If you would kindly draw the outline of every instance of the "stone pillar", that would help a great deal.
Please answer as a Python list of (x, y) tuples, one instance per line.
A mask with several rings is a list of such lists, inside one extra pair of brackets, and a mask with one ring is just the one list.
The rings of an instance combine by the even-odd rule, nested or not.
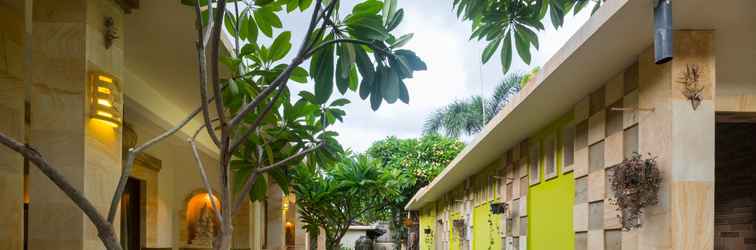
[[(25, 67), (23, 53), (25, 44), (24, 19), (24, 1), (0, 1), (0, 115), (0, 132), (20, 141), (24, 141), (25, 124), (24, 119), (24, 101), (25, 97), (23, 80)], [(24, 168), (23, 158), (16, 152), (0, 145), (0, 196), (1, 200), (0, 207), (0, 250), (23, 250), (23, 191)]]
[[(648, 49), (639, 58), (639, 73), (640, 85), (639, 108), (655, 108), (653, 112), (639, 112), (639, 149), (642, 154), (651, 153), (657, 156), (658, 165), (662, 171), (664, 180), (660, 194), (660, 204), (646, 209), (642, 221), (643, 225), (638, 231), (638, 249), (713, 249), (714, 223), (714, 177), (715, 153), (714, 149), (715, 127), (714, 91), (715, 87), (715, 61), (713, 45), (713, 31), (676, 31), (674, 39), (674, 59), (667, 64), (657, 65), (653, 63), (653, 48)], [(699, 84), (704, 86), (701, 104), (694, 110), (690, 101), (682, 93), (683, 85), (680, 81), (688, 67), (694, 65), (700, 70)]]
[[(97, 207), (102, 214), (106, 214), (121, 169), (121, 129), (109, 127), (89, 118), (89, 113), (87, 73), (93, 71), (103, 71), (122, 80), (123, 62), (123, 13), (113, 0), (78, 0), (66, 1), (38, 0), (34, 2), (32, 49), (33, 73), (32, 83), (30, 141), (49, 161), (56, 168)], [(85, 217), (81, 210), (38, 170), (32, 167), (30, 175), (29, 250), (51, 249), (70, 250), (91, 249), (104, 249), (91, 222)], [(106, 17), (112, 17), (119, 37), (108, 50), (104, 47), (104, 21)]]

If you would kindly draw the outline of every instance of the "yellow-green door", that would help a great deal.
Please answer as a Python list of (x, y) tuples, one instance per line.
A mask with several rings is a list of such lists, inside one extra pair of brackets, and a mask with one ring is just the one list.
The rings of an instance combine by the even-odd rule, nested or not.
[(501, 218), (500, 215), (492, 214), (490, 210), (490, 201), (477, 206), (473, 210), (473, 249), (478, 250), (495, 250), (502, 249), (502, 244), (500, 234), (500, 222)]
[(457, 211), (450, 214), (449, 221), (449, 250), (460, 250), (460, 243), (459, 232), (457, 232), (454, 228), (454, 221), (462, 219), (461, 213)]

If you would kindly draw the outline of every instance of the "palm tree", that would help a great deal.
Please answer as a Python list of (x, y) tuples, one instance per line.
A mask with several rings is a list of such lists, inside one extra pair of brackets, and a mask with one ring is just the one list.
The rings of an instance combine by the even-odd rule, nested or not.
[(509, 101), (512, 96), (519, 92), (523, 83), (529, 79), (538, 70), (535, 70), (529, 74), (515, 73), (507, 75), (496, 87), (491, 97), (485, 98), (477, 95), (461, 100), (456, 100), (449, 104), (433, 112), (429, 118), (424, 122), (424, 134), (441, 133), (449, 137), (459, 138), (462, 134), (469, 135), (473, 135), (482, 130), (486, 123), (492, 119)]

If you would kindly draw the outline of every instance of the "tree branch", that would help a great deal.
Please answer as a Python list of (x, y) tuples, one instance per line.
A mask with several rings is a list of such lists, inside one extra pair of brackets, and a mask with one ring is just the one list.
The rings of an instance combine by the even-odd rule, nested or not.
[(216, 200), (213, 194), (212, 188), (208, 180), (204, 165), (200, 157), (195, 141), (196, 133), (194, 137), (187, 140), (191, 144), (193, 155), (195, 160), (203, 182), (211, 201), (211, 204), (216, 216), (220, 221), (224, 221), (223, 217), (220, 212), (216, 204)]
[(233, 207), (233, 214), (235, 214), (241, 206), (246, 198), (248, 193), (250, 192), (256, 179), (258, 174), (262, 174), (275, 168), (285, 165), (290, 162), (306, 155), (315, 150), (316, 150), (325, 145), (324, 141), (317, 144), (318, 145), (305, 150), (301, 151), (294, 155), (287, 157), (287, 158), (267, 166), (258, 168), (253, 171), (247, 179), (241, 191), (237, 196), (234, 202)]
[[(196, 24), (197, 23), (196, 27), (198, 34), (198, 39), (202, 39), (196, 43), (197, 50), (200, 84), (200, 92), (202, 101), (201, 104), (202, 111), (205, 124), (211, 124), (208, 105), (209, 101), (207, 101), (207, 66), (205, 46), (206, 42), (203, 41), (205, 36), (202, 31), (202, 21), (199, 3), (197, 0), (195, 3)], [(207, 130), (209, 136), (216, 146), (220, 146), (220, 141), (212, 126), (206, 126)], [(211, 30), (213, 26), (208, 26), (207, 29)], [(214, 23), (211, 18), (208, 22)], [(212, 11), (211, 8), (207, 11)], [(212, 3), (208, 3), (210, 6)]]
[(372, 49), (376, 50), (388, 55), (392, 55), (391, 54), (390, 52), (376, 46), (366, 41), (354, 39), (343, 38), (341, 39), (336, 39), (327, 41), (320, 44), (316, 47), (312, 49), (307, 53), (305, 57), (307, 57), (311, 56), (316, 52), (319, 50), (324, 48), (329, 45), (339, 43), (348, 43), (365, 45), (371, 48)]
[(243, 135), (232, 142), (229, 151), (232, 155), (256, 129), (260, 125), (262, 121), (268, 114), (274, 105), (276, 101), (281, 95), (285, 89), (285, 86), (281, 86), (278, 92), (273, 98), (266, 106), (261, 113), (256, 117), (255, 121), (251, 124), (247, 130), (243, 132)]
[(106, 248), (110, 250), (120, 250), (121, 247), (116, 237), (112, 224), (108, 221), (100, 214), (92, 203), (77, 189), (72, 185), (64, 175), (50, 165), (44, 157), (36, 150), (13, 139), (0, 132), (0, 143), (19, 153), (31, 162), (60, 189), (79, 207), (94, 225), (98, 232), (98, 236), (103, 242)]
[(118, 209), (118, 205), (125, 189), (127, 180), (131, 173), (136, 156), (146, 149), (163, 140), (176, 133), (193, 119), (200, 112), (200, 108), (198, 108), (176, 126), (160, 135), (137, 147), (129, 149), (127, 157), (126, 164), (123, 166), (121, 176), (110, 206), (108, 214), (108, 222), (112, 223), (114, 221), (116, 213)]

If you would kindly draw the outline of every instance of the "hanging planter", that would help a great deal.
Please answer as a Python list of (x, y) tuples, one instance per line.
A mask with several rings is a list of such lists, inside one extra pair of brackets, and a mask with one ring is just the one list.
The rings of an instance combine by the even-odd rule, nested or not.
[(617, 208), (620, 212), (619, 216), (624, 230), (630, 230), (641, 226), (640, 219), (643, 208), (658, 204), (658, 193), (661, 185), (662, 179), (660, 171), (657, 166), (656, 158), (649, 154), (649, 158), (645, 159), (638, 153), (634, 153), (632, 157), (614, 166), (614, 174), (611, 181), (611, 185), (614, 197), (613, 201)]
[(504, 202), (498, 203), (492, 203), (494, 202), (490, 203), (490, 210), (492, 214), (502, 214), (506, 213), (508, 205)]

